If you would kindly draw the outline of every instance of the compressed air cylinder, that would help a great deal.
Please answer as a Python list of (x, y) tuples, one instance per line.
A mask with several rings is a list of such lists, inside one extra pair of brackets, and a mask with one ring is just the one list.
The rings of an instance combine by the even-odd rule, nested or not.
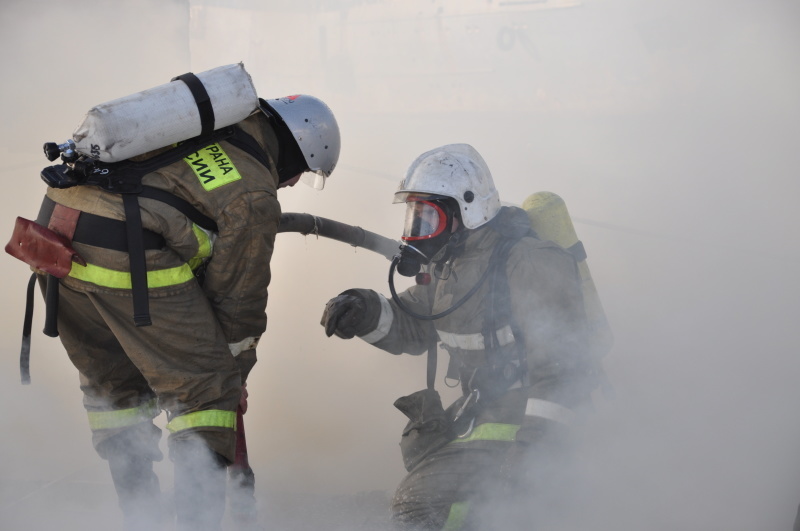
[[(523, 203), (523, 208), (527, 211), (533, 228), (541, 239), (553, 241), (565, 249), (569, 249), (580, 243), (565, 203), (561, 197), (551, 192), (538, 192), (527, 197)], [(578, 266), (581, 277), (585, 308), (592, 332), (592, 345), (600, 355), (606, 354), (611, 348), (613, 344), (613, 336), (588, 266), (584, 252), (583, 259), (579, 261)]]
[[(104, 162), (117, 162), (197, 136), (201, 133), (202, 125), (197, 103), (188, 85), (179, 79), (165, 84), (98, 105), (89, 110), (81, 123), (72, 134), (78, 152)], [(258, 98), (250, 76), (241, 63), (218, 67), (196, 75), (208, 94), (214, 117), (214, 129), (218, 129), (240, 122), (258, 108)]]

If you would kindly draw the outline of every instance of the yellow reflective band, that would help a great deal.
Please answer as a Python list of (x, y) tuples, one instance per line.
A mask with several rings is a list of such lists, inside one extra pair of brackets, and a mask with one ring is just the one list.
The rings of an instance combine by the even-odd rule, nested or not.
[[(69, 276), (76, 279), (92, 283), (99, 286), (123, 289), (132, 289), (130, 272), (112, 270), (91, 264), (84, 266), (73, 262)], [(187, 263), (177, 267), (147, 272), (147, 282), (148, 288), (156, 288), (180, 284), (194, 278), (191, 268)]]
[(468, 508), (468, 502), (456, 502), (451, 505), (448, 517), (441, 531), (456, 531), (462, 528), (466, 519)]
[(193, 231), (198, 242), (198, 251), (196, 255), (189, 260), (188, 264), (193, 271), (202, 264), (203, 260), (207, 258), (211, 255), (213, 249), (211, 240), (208, 234), (202, 228), (195, 224), (193, 224)]
[(193, 224), (193, 231), (198, 241), (199, 247), (198, 252), (196, 256), (198, 258), (206, 258), (210, 256), (212, 251), (212, 246), (211, 241), (209, 236), (202, 228), (195, 224)]
[(235, 181), (241, 179), (241, 176), (227, 155), (218, 143), (214, 143), (184, 158), (186, 162), (192, 169), (206, 191), (210, 191)]
[(236, 412), (220, 410), (204, 410), (190, 413), (173, 418), (165, 427), (172, 433), (188, 429), (202, 427), (216, 427), (236, 429)]
[(92, 411), (87, 412), (90, 428), (93, 431), (107, 429), (116, 429), (130, 426), (151, 420), (157, 416), (159, 412), (155, 398), (140, 406), (126, 409), (100, 412)]
[(459, 438), (452, 441), (454, 443), (483, 440), (500, 441), (514, 441), (518, 430), (521, 429), (519, 425), (495, 423), (485, 423), (475, 427), (469, 435), (463, 438)]

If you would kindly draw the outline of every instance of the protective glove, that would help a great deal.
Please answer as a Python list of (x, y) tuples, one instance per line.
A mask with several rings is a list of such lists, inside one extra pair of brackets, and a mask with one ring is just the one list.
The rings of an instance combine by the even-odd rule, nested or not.
[(339, 337), (346, 339), (352, 338), (356, 335), (362, 335), (368, 333), (374, 327), (373, 323), (374, 319), (367, 317), (368, 302), (363, 294), (358, 292), (363, 290), (348, 290), (328, 301), (323, 312), (320, 323), (325, 329), (325, 333), (329, 337), (335, 334)]

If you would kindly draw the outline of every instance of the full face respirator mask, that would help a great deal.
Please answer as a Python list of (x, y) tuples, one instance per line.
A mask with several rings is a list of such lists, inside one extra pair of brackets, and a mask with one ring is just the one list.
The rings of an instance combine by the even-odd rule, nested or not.
[(422, 265), (428, 264), (442, 249), (449, 241), (453, 233), (453, 225), (457, 209), (448, 199), (410, 196), (406, 203), (407, 207), (403, 234), (401, 238), (404, 244), (401, 248), (396, 272), (404, 276), (411, 277), (418, 274)]
[(429, 273), (420, 273), (421, 266), (434, 262), (438, 268), (458, 253), (458, 249), (466, 234), (465, 230), (458, 230), (459, 210), (458, 204), (450, 198), (438, 196), (409, 196), (406, 202), (407, 208), (403, 235), (401, 239), (404, 243), (400, 248), (400, 254), (394, 257), (390, 267), (388, 280), (392, 299), (403, 312), (417, 319), (429, 321), (438, 319), (450, 314), (463, 305), (480, 287), (488, 276), (489, 269), (463, 298), (440, 313), (428, 315), (417, 313), (405, 305), (398, 295), (394, 283), (394, 273), (397, 272), (404, 276), (417, 276), (417, 284), (428, 284), (431, 279)]

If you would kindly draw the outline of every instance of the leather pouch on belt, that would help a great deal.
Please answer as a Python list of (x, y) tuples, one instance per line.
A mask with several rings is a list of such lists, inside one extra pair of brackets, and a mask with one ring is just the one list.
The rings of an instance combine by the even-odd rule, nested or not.
[(86, 262), (72, 247), (68, 238), (25, 218), (17, 217), (13, 233), (10, 242), (4, 247), (7, 253), (35, 268), (60, 278), (67, 276), (71, 269), (73, 261), (85, 266)]
[(398, 399), (393, 404), (410, 419), (403, 431), (400, 443), (401, 451), (406, 469), (410, 471), (428, 455), (445, 445), (455, 437), (452, 424), (446, 412), (443, 408), (439, 394), (434, 389), (425, 389)]

